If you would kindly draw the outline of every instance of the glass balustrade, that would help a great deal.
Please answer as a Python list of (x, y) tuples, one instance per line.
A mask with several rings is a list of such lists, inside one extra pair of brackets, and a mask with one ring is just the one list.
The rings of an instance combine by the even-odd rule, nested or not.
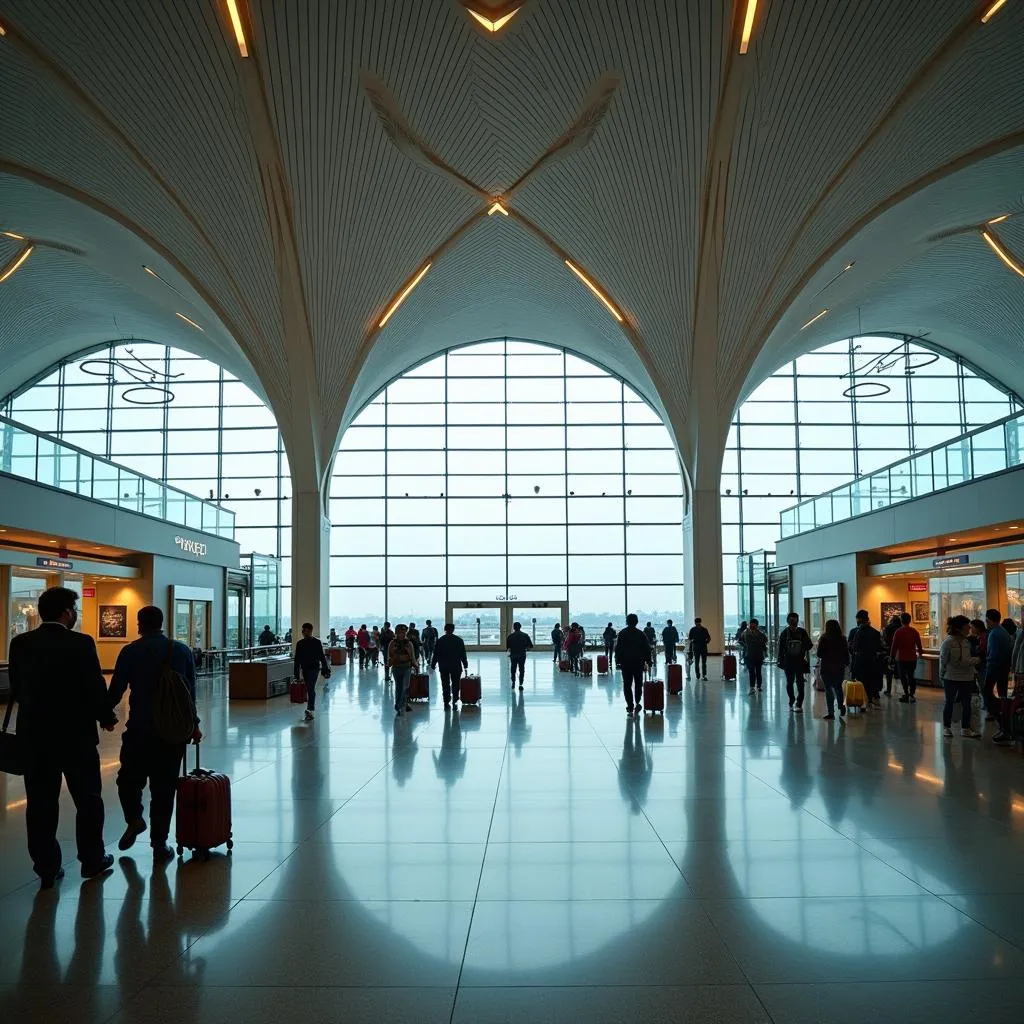
[(0, 472), (81, 496), (229, 539), (234, 539), (235, 515), (228, 510), (81, 450), (49, 436), (32, 430), (4, 417), (0, 417)]
[(1017, 414), (966, 434), (959, 438), (907, 458), (833, 490), (806, 500), (780, 513), (781, 537), (785, 538), (845, 520), (1016, 467), (1024, 463), (1020, 442), (1021, 429), (1024, 424), (1024, 414)]

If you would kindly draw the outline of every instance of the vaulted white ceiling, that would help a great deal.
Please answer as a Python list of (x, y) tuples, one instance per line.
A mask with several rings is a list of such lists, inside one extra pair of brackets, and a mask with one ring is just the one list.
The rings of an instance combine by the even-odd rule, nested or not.
[[(222, 0), (164, 3), (121, 0), (1, 0), (0, 228), (41, 235), (77, 251), (40, 249), (0, 290), (0, 392), (41, 362), (82, 347), (100, 334), (144, 333), (215, 357), (268, 394), (298, 466), (303, 445), (314, 454), (308, 473), (322, 475), (341, 424), (391, 376), (443, 347), (503, 332), (562, 343), (618, 371), (665, 412), (693, 476), (711, 477), (732, 408), (745, 389), (791, 355), (856, 328), (926, 333), (989, 369), (1008, 353), (1021, 362), (1024, 285), (975, 234), (943, 234), (1024, 207), (1024, 1), (1011, 0), (984, 26), (977, 0), (759, 0), (749, 53), (738, 54), (738, 30), (748, 0), (529, 0), (499, 35), (487, 34), (452, 0), (239, 0), (251, 57), (240, 57)], [(622, 327), (563, 263), (569, 257), (601, 285), (625, 317)], [(382, 331), (376, 328), (391, 299), (430, 259), (431, 269)], [(526, 174), (506, 203), (513, 216), (487, 215), (488, 197), (503, 195)], [(997, 228), (1010, 247), (1024, 248), (1020, 220)], [(173, 290), (140, 271), (155, 263)], [(831, 312), (806, 331), (800, 326), (825, 307)], [(181, 311), (205, 327), (182, 331)]]

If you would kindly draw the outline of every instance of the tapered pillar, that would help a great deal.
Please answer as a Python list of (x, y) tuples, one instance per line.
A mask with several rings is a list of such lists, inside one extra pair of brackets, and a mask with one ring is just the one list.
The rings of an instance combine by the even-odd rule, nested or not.
[(684, 523), (684, 606), (687, 621), (679, 625), (682, 636), (692, 627), (694, 616), (700, 616), (711, 635), (710, 653), (721, 653), (724, 636), (724, 609), (720, 499), (718, 488), (693, 491)]
[(315, 634), (325, 638), (329, 629), (330, 535), (330, 522), (325, 512), (325, 497), (317, 491), (297, 491), (293, 493), (292, 512), (292, 583), (291, 620), (294, 640), (298, 640), (302, 623), (308, 621), (313, 623)]

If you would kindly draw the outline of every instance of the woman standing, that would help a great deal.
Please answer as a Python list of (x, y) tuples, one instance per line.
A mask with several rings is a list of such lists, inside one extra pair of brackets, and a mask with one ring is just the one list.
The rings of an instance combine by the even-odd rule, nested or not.
[(975, 670), (979, 660), (977, 656), (973, 656), (970, 640), (971, 622), (966, 616), (959, 615), (947, 620), (947, 636), (940, 649), (940, 677), (943, 682), (945, 701), (943, 712), (944, 738), (953, 737), (952, 727), (953, 705), (958, 699), (961, 705), (961, 735), (966, 738), (980, 738), (980, 733), (971, 727), (972, 698), (975, 680)]
[(749, 677), (750, 686), (748, 696), (752, 696), (763, 689), (763, 664), (767, 658), (768, 648), (768, 635), (759, 629), (759, 622), (756, 618), (750, 620), (749, 626), (743, 630), (741, 641), (745, 655), (745, 662)]
[(827, 712), (823, 718), (830, 721), (835, 719), (834, 709), (837, 702), (841, 718), (846, 716), (843, 688), (847, 667), (850, 662), (849, 646), (838, 621), (831, 619), (826, 622), (825, 629), (818, 642), (817, 651), (820, 672), (826, 698)]

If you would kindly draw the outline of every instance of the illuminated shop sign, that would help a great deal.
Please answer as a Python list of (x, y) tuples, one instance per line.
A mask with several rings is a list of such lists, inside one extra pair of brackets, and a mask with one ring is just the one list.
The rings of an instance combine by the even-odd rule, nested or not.
[(968, 564), (970, 555), (964, 554), (953, 556), (946, 556), (933, 559), (933, 568), (945, 568)]
[(184, 537), (179, 535), (174, 538), (175, 544), (185, 553), (191, 554), (198, 558), (205, 558), (207, 554), (207, 547), (206, 543), (190, 538)]
[(929, 590), (929, 584), (926, 582), (912, 582), (908, 584), (908, 592), (915, 593), (927, 593)]
[(73, 569), (73, 562), (66, 560), (48, 557), (36, 557), (36, 563), (37, 567), (53, 569), (68, 570)]

